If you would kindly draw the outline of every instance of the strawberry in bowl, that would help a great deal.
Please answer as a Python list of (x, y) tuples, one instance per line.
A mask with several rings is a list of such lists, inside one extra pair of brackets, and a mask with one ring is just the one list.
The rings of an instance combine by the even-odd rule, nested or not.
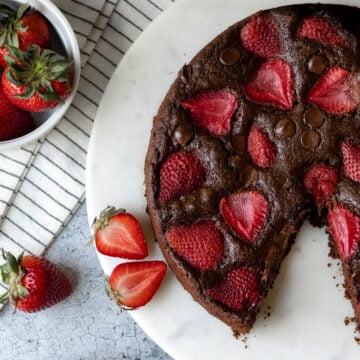
[(15, 10), (5, 5), (0, 5), (0, 13), (5, 16), (1, 22), (0, 35), (0, 66), (5, 67), (7, 66), (6, 62), (4, 58), (5, 54), (10, 55), (6, 47), (7, 46), (15, 46), (22, 50), (26, 50), (30, 46), (35, 44), (43, 48), (50, 48), (51, 39), (50, 38), (50, 31), (48, 22), (42, 14), (30, 8), (29, 4), (25, 3), (20, 6)]
[(79, 82), (81, 65), (80, 52), (74, 32), (64, 15), (53, 3), (46, 0), (38, 0), (34, 6), (30, 6), (22, 1), (5, 2), (7, 6), (0, 4), (0, 70), (2, 90), (10, 103), (20, 110), (30, 112), (35, 125), (31, 131), (0, 139), (0, 151), (7, 149), (24, 145), (46, 135), (60, 121), (70, 105), (76, 93)]
[(33, 112), (40, 112), (52, 109), (66, 99), (70, 93), (71, 89), (72, 66), (71, 62), (62, 56), (50, 50), (43, 50), (37, 45), (30, 45), (26, 51), (21, 51), (19, 48), (6, 46), (11, 56), (5, 55), (7, 66), (2, 75), (2, 82), (4, 93), (13, 104), (19, 108)]

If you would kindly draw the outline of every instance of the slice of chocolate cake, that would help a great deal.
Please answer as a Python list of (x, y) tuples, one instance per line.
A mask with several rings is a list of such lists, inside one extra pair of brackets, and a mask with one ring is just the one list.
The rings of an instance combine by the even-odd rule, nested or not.
[(345, 278), (346, 295), (350, 298), (358, 320), (360, 316), (360, 97), (359, 83), (360, 67), (360, 9), (346, 6), (317, 4), (282, 7), (260, 12), (233, 25), (201, 50), (188, 65), (184, 66), (165, 98), (155, 118), (145, 165), (146, 194), (149, 212), (157, 241), (172, 270), (187, 291), (209, 312), (230, 326), (236, 335), (249, 332), (255, 321), (260, 304), (273, 284), (283, 259), (290, 249), (303, 222), (308, 219), (316, 226), (327, 226), (331, 255), (341, 259)]

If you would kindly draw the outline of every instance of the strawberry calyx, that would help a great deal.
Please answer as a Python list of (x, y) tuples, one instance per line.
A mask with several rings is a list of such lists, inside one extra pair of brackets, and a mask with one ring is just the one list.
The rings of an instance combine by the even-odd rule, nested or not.
[(4, 303), (9, 300), (15, 305), (15, 310), (16, 310), (19, 299), (24, 299), (28, 294), (29, 296), (29, 291), (23, 286), (21, 281), (25, 273), (25, 269), (20, 265), (23, 256), (23, 252), (17, 258), (9, 252), (5, 252), (2, 248), (2, 255), (5, 261), (5, 263), (0, 266), (0, 270), (2, 281), (4, 284), (8, 285), (8, 290), (0, 298), (0, 303)]
[(124, 208), (117, 209), (113, 206), (108, 205), (105, 209), (101, 211), (99, 217), (95, 217), (92, 224), (92, 228), (94, 231), (94, 233), (105, 228), (105, 227), (109, 225), (109, 219), (118, 214), (123, 213), (127, 210), (123, 209)]
[(122, 304), (122, 296), (120, 291), (113, 289), (112, 288), (110, 284), (110, 277), (108, 276), (104, 276), (105, 287), (105, 291), (108, 297), (118, 305), (119, 315), (123, 313), (124, 311), (128, 311), (135, 310), (135, 308), (128, 307)]
[(19, 47), (19, 43), (18, 32), (26, 32), (27, 28), (23, 26), (22, 19), (24, 15), (30, 11), (30, 5), (26, 3), (23, 4), (15, 11), (8, 7), (4, 5), (0, 6), (0, 16), (5, 18), (1, 20), (0, 39), (0, 46), (8, 45), (16, 47)]
[(6, 77), (9, 82), (17, 86), (25, 87), (23, 92), (14, 96), (20, 99), (30, 99), (36, 92), (44, 101), (54, 101), (61, 102), (62, 98), (54, 90), (51, 82), (54, 81), (62, 83), (69, 82), (69, 73), (72, 65), (71, 61), (51, 50), (47, 49), (42, 49), (37, 45), (32, 45), (28, 47), (27, 51), (23, 51), (16, 47), (12, 46), (5, 46), (9, 52), (10, 56), (5, 53), (4, 57), (8, 67), (6, 71)]

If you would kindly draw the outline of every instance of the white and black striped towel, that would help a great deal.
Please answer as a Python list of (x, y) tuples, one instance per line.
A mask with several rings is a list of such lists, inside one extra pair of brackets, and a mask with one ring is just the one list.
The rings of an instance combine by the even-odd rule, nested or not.
[(77, 209), (84, 201), (84, 178), (86, 154), (93, 121), (102, 95), (111, 76), (117, 65), (135, 40), (153, 19), (174, 2), (174, 0), (54, 0), (55, 4), (61, 9), (71, 24), (77, 37), (82, 57), (82, 72), (79, 88), (72, 105), (60, 123), (45, 138), (20, 148), (0, 152), (0, 247), (18, 254), (24, 250), (28, 253), (40, 255), (51, 245)]

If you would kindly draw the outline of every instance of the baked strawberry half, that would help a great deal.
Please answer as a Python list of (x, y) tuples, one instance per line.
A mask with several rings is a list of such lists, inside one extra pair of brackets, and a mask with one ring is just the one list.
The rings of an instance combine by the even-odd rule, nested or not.
[(219, 91), (204, 92), (197, 94), (195, 97), (182, 101), (182, 106), (190, 110), (193, 121), (199, 126), (205, 129), (212, 134), (217, 135), (223, 135), (229, 133), (231, 126), (231, 119), (237, 107), (237, 96), (232, 92), (225, 90), (217, 90)]
[(339, 115), (348, 113), (356, 108), (359, 104), (360, 99), (358, 79), (358, 74), (352, 73), (338, 66), (335, 66), (331, 68), (315, 83), (306, 96), (306, 100), (322, 109), (330, 114)]
[(313, 165), (310, 169), (308, 169), (304, 176), (304, 184), (306, 189), (314, 195), (315, 201), (318, 206), (325, 205), (330, 199), (338, 183), (339, 179), (338, 172), (332, 167), (321, 163)]
[(133, 215), (128, 213), (123, 209), (118, 210), (112, 206), (108, 206), (100, 213), (99, 217), (94, 219), (92, 226), (94, 233), (94, 238), (97, 249), (102, 254), (114, 257), (137, 260), (145, 258), (148, 254), (147, 244), (141, 227), (138, 221)]
[(312, 16), (304, 19), (299, 29), (298, 34), (303, 37), (320, 42), (331, 45), (346, 46), (347, 44), (346, 40), (344, 36), (340, 31), (336, 25), (331, 23), (323, 17), (319, 16)]
[(255, 272), (247, 268), (239, 268), (229, 272), (226, 276), (224, 280), (215, 286), (205, 291), (208, 296), (216, 300), (234, 310), (241, 311), (249, 311), (255, 309), (258, 304), (261, 297), (259, 283)]
[(257, 126), (253, 125), (250, 130), (248, 137), (247, 150), (254, 164), (262, 168), (267, 168), (275, 161), (277, 152), (275, 144), (271, 142), (267, 135)]
[(347, 208), (341, 204), (335, 206), (328, 214), (328, 220), (329, 232), (335, 241), (337, 246), (340, 257), (344, 260), (349, 260), (358, 251), (358, 247), (360, 240), (360, 218), (353, 213)]
[(281, 46), (280, 31), (278, 25), (270, 13), (262, 13), (251, 18), (240, 31), (240, 41), (243, 47), (249, 51), (261, 57), (267, 58), (277, 56), (281, 51)]
[(171, 248), (182, 258), (195, 268), (199, 270), (209, 270), (217, 266), (223, 256), (224, 248), (224, 242), (222, 234), (212, 221), (202, 221), (188, 226), (182, 225), (174, 226), (169, 229), (166, 234), (166, 238)]
[(250, 100), (261, 105), (272, 106), (284, 110), (288, 110), (292, 108), (294, 103), (293, 84), (294, 78), (291, 66), (285, 61), (281, 59), (272, 59), (263, 63), (260, 67), (254, 80), (246, 83), (243, 87), (245, 93)]
[(258, 192), (254, 191), (245, 191), (241, 192), (235, 193), (221, 199), (220, 204), (220, 210), (225, 221), (235, 233), (248, 243), (253, 243), (256, 239), (264, 223), (267, 213), (268, 203), (264, 196)]
[(343, 167), (345, 175), (355, 182), (360, 182), (360, 147), (357, 146), (347, 141), (343, 141), (341, 145), (341, 151), (343, 163)]
[(196, 154), (192, 152), (178, 152), (170, 155), (163, 163), (160, 170), (160, 185), (159, 196), (158, 198), (160, 203), (164, 203), (170, 200), (177, 198), (200, 188), (204, 185), (206, 178), (206, 174), (205, 170)]
[(167, 265), (162, 261), (140, 261), (138, 262), (128, 262), (117, 265), (113, 270), (110, 276), (107, 280), (106, 290), (109, 297), (115, 301), (119, 305), (121, 310), (126, 309), (134, 309), (146, 305), (153, 297), (159, 288), (167, 270)]

